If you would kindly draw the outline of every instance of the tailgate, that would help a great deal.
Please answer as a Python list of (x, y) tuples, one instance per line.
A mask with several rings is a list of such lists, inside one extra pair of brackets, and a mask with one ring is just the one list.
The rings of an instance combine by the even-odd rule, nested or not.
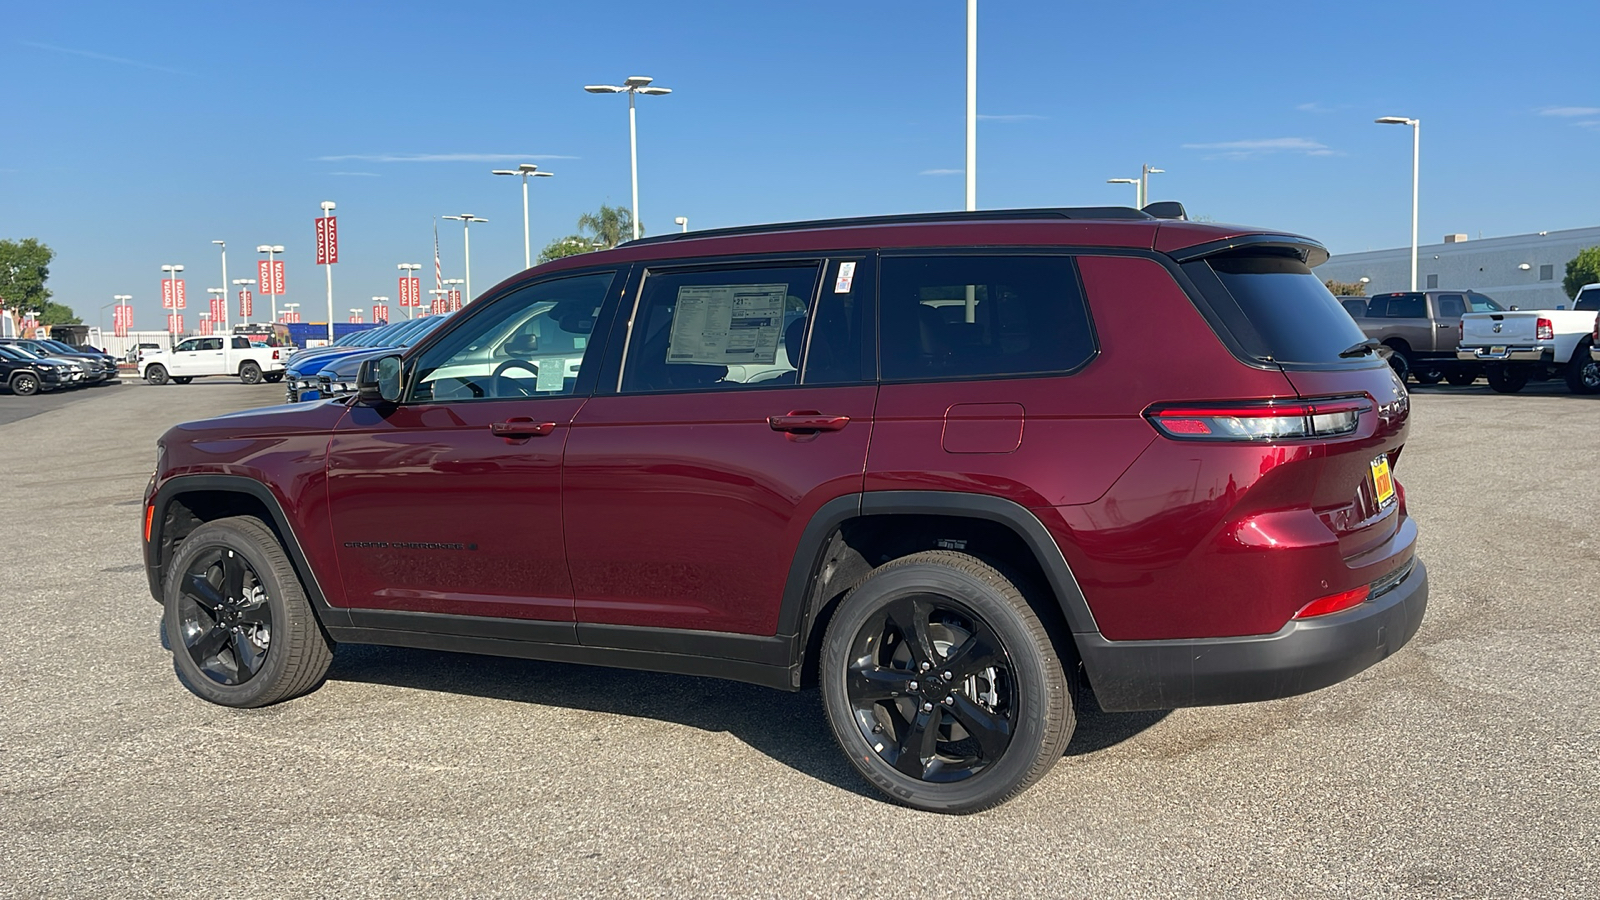
[(1538, 315), (1537, 311), (1511, 311), (1492, 313), (1470, 313), (1462, 317), (1462, 345), (1474, 346), (1517, 344), (1525, 345), (1535, 343), (1537, 339), (1536, 330)]

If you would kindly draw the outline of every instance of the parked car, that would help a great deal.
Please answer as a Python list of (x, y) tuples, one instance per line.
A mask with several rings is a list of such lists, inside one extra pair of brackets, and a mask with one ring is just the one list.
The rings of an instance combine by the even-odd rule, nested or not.
[(828, 721), (852, 766), (894, 800), (922, 809), (965, 813), (1008, 801), (1060, 760), (1074, 730), (1074, 685), (1082, 679), (1107, 711), (1258, 701), (1313, 691), (1347, 678), (1398, 651), (1419, 628), (1429, 593), (1414, 522), (1393, 472), (1408, 434), (1406, 389), (1310, 268), (1328, 257), (1316, 241), (1271, 231), (1162, 219), (1129, 208), (940, 213), (674, 233), (550, 262), (506, 280), (409, 350), (364, 361), (352, 401), (283, 406), (179, 425), (161, 437), (143, 519), (145, 560), (183, 685), (208, 701), (241, 708), (268, 705), (313, 690), (329, 668), (332, 642), (396, 644), (721, 677), (792, 690), (817, 682)]
[(383, 345), (374, 348), (354, 349), (348, 353), (333, 355), (317, 361), (324, 364), (311, 377), (300, 377), (298, 390), (292, 387), (287, 401), (298, 402), (354, 394), (356, 380), (361, 364), (368, 359), (408, 347), (425, 336), (448, 320), (449, 314), (403, 323), (408, 326), (387, 335)]
[[(1455, 352), (1461, 317), (1466, 312), (1500, 311), (1502, 307), (1486, 295), (1470, 290), (1430, 290), (1379, 294), (1367, 300), (1364, 311), (1356, 320), (1364, 333), (1394, 350), (1388, 361), (1404, 381), (1409, 376), (1424, 384), (1435, 384), (1444, 379), (1455, 385), (1471, 384), (1482, 372), (1482, 366), (1473, 361), (1460, 359)], [(1350, 304), (1345, 307), (1356, 315)]]
[(98, 361), (100, 372), (108, 376), (107, 381), (114, 381), (118, 376), (117, 360), (115, 356), (103, 350), (87, 345), (75, 346), (59, 340), (51, 339), (45, 339), (40, 342), (64, 353), (68, 353)]
[(1582, 287), (1574, 298), (1573, 309), (1576, 310), (1600, 312), (1600, 283), (1592, 283)]
[(1591, 356), (1598, 312), (1587, 309), (1547, 309), (1542, 310), (1517, 310), (1466, 315), (1462, 319), (1458, 352), (1461, 359), (1483, 364), (1491, 388), (1500, 393), (1517, 393), (1531, 380), (1564, 379), (1570, 391), (1577, 394), (1600, 393), (1600, 367)]
[(148, 342), (140, 342), (129, 348), (124, 360), (130, 364), (137, 365), (142, 354), (148, 351), (161, 350), (161, 345), (156, 343)]
[(19, 348), (0, 344), (0, 383), (18, 396), (31, 396), (41, 392), (76, 386), (81, 383), (83, 373), (73, 363), (39, 357)]
[[(289, 365), (286, 376), (286, 400), (290, 403), (318, 399), (321, 395), (318, 373), (326, 365), (340, 358), (363, 353), (374, 347), (388, 346), (403, 334), (423, 327), (429, 320), (425, 318), (399, 321), (343, 335), (334, 343), (302, 351)], [(394, 346), (404, 346), (395, 342)]]
[(44, 339), (0, 338), (0, 345), (21, 349), (37, 357), (55, 359), (75, 363), (83, 373), (82, 383), (88, 385), (114, 382), (118, 377), (115, 361), (104, 354), (77, 352), (63, 344)]
[(223, 375), (236, 376), (245, 384), (281, 381), (284, 376), (287, 351), (283, 348), (253, 346), (247, 336), (213, 336), (192, 338), (181, 342), (169, 353), (158, 350), (143, 352), (138, 363), (140, 377), (152, 384), (161, 385), (170, 381), (177, 384), (188, 384), (196, 377)]

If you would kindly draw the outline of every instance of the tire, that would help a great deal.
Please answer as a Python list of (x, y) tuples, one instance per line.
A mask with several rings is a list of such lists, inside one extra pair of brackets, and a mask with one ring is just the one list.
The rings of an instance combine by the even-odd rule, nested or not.
[(1591, 341), (1585, 340), (1579, 344), (1565, 369), (1565, 380), (1570, 391), (1575, 394), (1592, 394), (1600, 392), (1600, 363), (1596, 363), (1590, 356)]
[(247, 361), (241, 364), (239, 371), (239, 377), (241, 382), (245, 384), (253, 384), (260, 383), (262, 379), (262, 372), (258, 364), (253, 361)]
[(1521, 391), (1526, 385), (1528, 381), (1528, 373), (1520, 367), (1510, 368), (1503, 366), (1491, 366), (1486, 369), (1486, 376), (1490, 386), (1495, 392), (1508, 394)]
[(39, 393), (41, 389), (40, 381), (36, 375), (31, 372), (18, 372), (13, 375), (9, 385), (13, 393), (19, 396), (33, 396)]
[(194, 694), (215, 704), (253, 709), (309, 693), (323, 681), (332, 661), (332, 644), (323, 631), (307, 599), (302, 584), (275, 535), (256, 518), (232, 516), (201, 525), (182, 542), (169, 565), (163, 589), (164, 628), (173, 649), (174, 668), (180, 682)]
[(1404, 351), (1395, 349), (1388, 361), (1401, 383), (1405, 384), (1411, 372), (1411, 361)]
[(190, 384), (193, 380), (193, 376), (175, 376), (171, 378), (172, 382), (179, 385), (185, 385)]
[(1454, 386), (1467, 386), (1473, 384), (1478, 377), (1478, 373), (1470, 371), (1452, 371), (1445, 376), (1448, 383)]
[(167, 383), (168, 379), (168, 373), (164, 366), (157, 364), (152, 364), (146, 368), (145, 376), (145, 380), (152, 385), (163, 385)]
[(1437, 384), (1444, 380), (1445, 374), (1440, 370), (1436, 368), (1424, 368), (1419, 370), (1413, 370), (1412, 374), (1419, 384), (1428, 385), (1432, 385)]
[(282, 381), (284, 377), (284, 373), (271, 373), (263, 375), (264, 381), (268, 383), (278, 383)]
[(1063, 754), (1075, 727), (1071, 682), (1048, 630), (1012, 579), (970, 555), (930, 550), (898, 559), (877, 568), (843, 598), (826, 631), (819, 662), (824, 706), (836, 740), (859, 773), (898, 803), (927, 811), (964, 814), (1003, 804), (1040, 779)]

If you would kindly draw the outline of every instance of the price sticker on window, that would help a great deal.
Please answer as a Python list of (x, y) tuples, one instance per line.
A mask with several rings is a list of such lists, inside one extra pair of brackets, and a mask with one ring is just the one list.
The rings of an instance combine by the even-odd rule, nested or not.
[(847, 261), (840, 264), (836, 280), (835, 293), (840, 294), (850, 293), (857, 264), (855, 261)]

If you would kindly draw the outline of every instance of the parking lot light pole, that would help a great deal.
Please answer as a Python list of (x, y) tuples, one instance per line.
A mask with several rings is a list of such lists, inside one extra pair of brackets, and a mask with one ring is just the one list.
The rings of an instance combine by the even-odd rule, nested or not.
[(1113, 184), (1129, 184), (1134, 186), (1136, 194), (1135, 205), (1136, 209), (1142, 208), (1142, 187), (1139, 179), (1129, 178), (1115, 178), (1106, 180), (1106, 183)]
[(167, 328), (169, 335), (169, 348), (174, 343), (176, 336), (172, 331), (172, 325), (178, 312), (176, 303), (177, 281), (180, 273), (184, 270), (184, 266), (180, 264), (167, 265), (163, 264), (160, 268), (173, 283), (172, 287), (173, 305), (170, 309), (165, 310), (168, 319)]
[(627, 93), (629, 100), (630, 150), (630, 162), (632, 197), (632, 224), (633, 240), (641, 238), (641, 224), (639, 215), (635, 94), (662, 95), (671, 93), (671, 89), (650, 86), (654, 78), (643, 76), (629, 76), (621, 86), (609, 85), (585, 85), (584, 90), (591, 93)]
[(531, 246), (529, 226), (529, 209), (528, 178), (533, 177), (552, 177), (553, 173), (547, 172), (539, 172), (537, 164), (521, 163), (517, 170), (491, 170), (494, 175), (512, 176), (521, 175), (524, 227), (525, 261), (525, 268), (531, 268)]
[[(446, 298), (446, 312), (453, 312), (457, 310), (449, 302), (449, 294), (450, 290), (453, 286), (466, 284), (463, 279), (444, 279), (442, 283), (446, 286), (445, 290)], [(463, 298), (463, 305), (471, 300), (470, 296)]]
[[(252, 285), (257, 285), (257, 279), (233, 279), (232, 284), (236, 287), (240, 287)], [(250, 316), (242, 311), (240, 312), (245, 326), (249, 325)], [(269, 323), (276, 320), (275, 319), (269, 319)], [(270, 271), (270, 263), (269, 265), (269, 273)]]
[(968, 0), (967, 7), (966, 129), (965, 183), (965, 210), (970, 211), (976, 210), (976, 137), (977, 109), (977, 0)]
[[(402, 278), (412, 278), (414, 272), (418, 271), (422, 268), (421, 264), (402, 263), (397, 265), (397, 269), (402, 272)], [(415, 317), (414, 306), (405, 306), (406, 316), (408, 320)], [(412, 296), (413, 304), (420, 304), (420, 296)]]
[(686, 233), (688, 229), (688, 221), (687, 217), (681, 216), (674, 217), (674, 224), (679, 225), (682, 233)]
[(1157, 174), (1164, 173), (1163, 169), (1152, 167), (1145, 163), (1142, 167), (1138, 202), (1140, 210), (1149, 203), (1148, 178), (1150, 174)]
[[(221, 265), (222, 281), (220, 282), (224, 288), (224, 293), (229, 281), (227, 271), (226, 248), (226, 242), (222, 240), (213, 240), (212, 243), (218, 245), (221, 251)], [(226, 333), (229, 331), (229, 318), (227, 313), (226, 304), (224, 304), (224, 316), (222, 324), (223, 332)]]
[[(282, 254), (285, 250), (283, 245), (263, 245), (256, 247), (257, 253), (266, 253), (268, 260), (268, 272), (270, 277), (274, 271), (273, 262), (275, 254)], [(270, 322), (277, 322), (277, 309), (276, 304), (277, 294), (268, 294), (270, 309)]]
[(285, 303), (285, 315), (288, 316), (296, 314), (295, 312), (301, 304), (298, 303)]
[(1418, 265), (1418, 191), (1420, 132), (1420, 119), (1391, 116), (1374, 119), (1376, 124), (1410, 125), (1413, 130), (1413, 170), (1411, 232), (1411, 250), (1410, 291), (1417, 291)]
[(450, 215), (442, 216), (443, 219), (463, 221), (464, 231), (465, 283), (466, 296), (463, 303), (470, 302), (471, 298), (470, 275), (470, 225), (474, 222), (488, 223), (488, 220), (471, 214), (462, 214), (455, 216)]
[[(331, 273), (332, 267), (331, 262), (325, 266), (327, 285), (327, 340), (330, 345), (334, 343), (335, 339), (334, 305)], [(331, 217), (333, 211), (336, 207), (336, 203), (332, 201), (322, 201), (319, 206), (323, 212), (324, 218)]]

